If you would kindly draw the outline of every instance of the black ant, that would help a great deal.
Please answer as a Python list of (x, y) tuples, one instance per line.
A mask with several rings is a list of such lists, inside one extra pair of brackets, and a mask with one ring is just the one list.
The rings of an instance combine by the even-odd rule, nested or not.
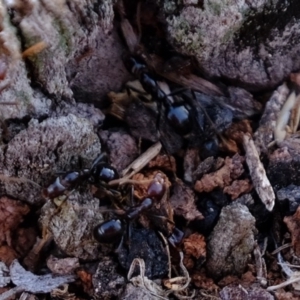
[(173, 127), (177, 133), (181, 135), (185, 135), (189, 133), (192, 129), (192, 125), (190, 113), (190, 110), (187, 104), (180, 102), (179, 103), (175, 102), (171, 96), (177, 94), (183, 90), (181, 89), (172, 93), (170, 93), (169, 89), (166, 83), (155, 80), (149, 71), (146, 65), (134, 57), (130, 57), (126, 64), (130, 72), (136, 76), (139, 80), (144, 90), (152, 96), (154, 100), (156, 100), (159, 106), (163, 105), (165, 109), (166, 115), (168, 121)]
[[(201, 147), (203, 158), (210, 156), (215, 156), (219, 151), (219, 141), (224, 142), (221, 132), (224, 130), (232, 123), (233, 113), (231, 109), (222, 103), (221, 99), (213, 99), (203, 94), (196, 94), (192, 89), (184, 88), (180, 88), (171, 92), (166, 82), (162, 82), (156, 79), (150, 72), (146, 65), (138, 58), (131, 56), (125, 63), (130, 72), (137, 77), (146, 93), (150, 94), (158, 106), (158, 115), (156, 127), (160, 128), (159, 124), (161, 113), (161, 106), (163, 106), (165, 111), (167, 121), (178, 135), (183, 138), (187, 139), (191, 146)], [(167, 150), (166, 144), (161, 138), (164, 148)], [(176, 102), (173, 98), (177, 97)], [(179, 92), (180, 96), (178, 97)]]
[(102, 153), (103, 154), (99, 155), (93, 163), (90, 169), (85, 169), (78, 171), (71, 171), (63, 173), (55, 179), (56, 180), (43, 190), (43, 196), (46, 198), (53, 199), (63, 195), (77, 187), (81, 183), (87, 181), (93, 184), (99, 184), (106, 185), (109, 181), (120, 178), (119, 177), (117, 170), (106, 162), (106, 154)]
[(157, 173), (154, 178), (149, 185), (147, 191), (147, 196), (142, 200), (140, 204), (132, 207), (119, 213), (119, 217), (108, 220), (100, 224), (94, 228), (94, 236), (97, 241), (101, 243), (113, 243), (119, 241), (123, 237), (125, 230), (125, 224), (134, 220), (141, 214), (148, 210), (153, 206), (154, 202), (160, 200), (165, 193), (165, 184), (163, 179), (160, 173)]

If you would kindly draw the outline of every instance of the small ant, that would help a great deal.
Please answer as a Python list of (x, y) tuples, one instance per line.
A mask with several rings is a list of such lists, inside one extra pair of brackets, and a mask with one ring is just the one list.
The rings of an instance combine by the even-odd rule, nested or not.
[(104, 185), (110, 181), (119, 178), (117, 170), (106, 162), (106, 154), (102, 153), (96, 159), (93, 163), (90, 169), (84, 169), (80, 171), (71, 171), (63, 173), (55, 179), (56, 180), (43, 190), (43, 196), (46, 198), (53, 199), (63, 195), (77, 187), (81, 183), (84, 181), (87, 181), (93, 184), (100, 184)]
[(164, 180), (161, 173), (157, 173), (149, 185), (147, 191), (147, 196), (142, 200), (140, 204), (123, 211), (119, 216), (119, 218), (114, 218), (106, 221), (100, 224), (94, 228), (94, 236), (97, 241), (101, 243), (113, 243), (118, 241), (122, 238), (125, 231), (125, 224), (134, 220), (141, 214), (151, 208), (155, 201), (161, 199), (164, 194), (166, 189)]
[(155, 80), (153, 76), (150, 73), (146, 65), (134, 57), (130, 57), (126, 64), (129, 71), (137, 77), (145, 91), (151, 95), (157, 102), (159, 106), (163, 105), (165, 109), (168, 122), (172, 125), (176, 132), (181, 135), (185, 135), (189, 133), (192, 129), (192, 125), (189, 107), (181, 102), (177, 103), (174, 100), (171, 96), (177, 94), (183, 90), (179, 90), (171, 93), (166, 83)]

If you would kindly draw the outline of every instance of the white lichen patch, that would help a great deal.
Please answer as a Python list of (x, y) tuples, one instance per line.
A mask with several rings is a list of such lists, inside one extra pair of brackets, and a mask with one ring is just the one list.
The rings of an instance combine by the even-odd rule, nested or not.
[[(0, 84), (0, 116), (3, 120), (13, 118), (22, 118), (25, 116), (32, 114), (38, 116), (41, 114), (47, 114), (52, 101), (47, 101), (47, 98), (37, 91), (35, 91), (31, 88), (25, 64), (22, 59), (20, 42), (17, 38), (16, 30), (9, 20), (6, 7), (2, 4), (0, 4), (0, 20), (2, 29), (0, 33), (0, 44), (1, 60), (3, 60), (6, 65), (6, 70), (5, 77)], [(12, 105), (1, 105), (1, 102), (12, 103)]]
[[(184, 7), (179, 16), (171, 16), (167, 18), (169, 34), (170, 34), (172, 40), (177, 44), (185, 46), (189, 54), (194, 54), (200, 59), (206, 59), (205, 55), (207, 55), (212, 51), (218, 51), (220, 45), (227, 41), (241, 26), (243, 22), (243, 16), (249, 9), (248, 4), (244, 0), (236, 1), (231, 0), (223, 1), (217, 0), (219, 1), (204, 1), (203, 5), (203, 9), (198, 7), (190, 6)], [(257, 3), (258, 8), (261, 4)]]

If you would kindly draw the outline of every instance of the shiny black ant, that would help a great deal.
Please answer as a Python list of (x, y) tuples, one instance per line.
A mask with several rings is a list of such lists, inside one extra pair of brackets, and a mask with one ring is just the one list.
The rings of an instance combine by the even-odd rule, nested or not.
[(185, 135), (189, 133), (192, 129), (192, 125), (190, 109), (186, 103), (180, 102), (175, 102), (172, 96), (183, 91), (181, 89), (172, 93), (171, 93), (166, 83), (158, 81), (151, 74), (148, 69), (146, 65), (134, 57), (130, 57), (126, 63), (127, 67), (131, 73), (135, 75), (139, 80), (144, 90), (152, 96), (154, 100), (158, 102), (158, 110), (160, 114), (162, 104), (164, 106), (167, 120), (172, 126), (179, 135)]
[[(119, 242), (119, 245), (116, 251), (117, 253), (122, 245), (125, 231), (127, 224), (127, 229), (129, 229), (129, 223), (133, 221), (139, 217), (142, 213), (146, 214), (148, 210), (152, 208), (154, 204), (162, 199), (166, 192), (165, 182), (161, 174), (162, 173), (157, 173), (149, 185), (147, 191), (147, 196), (141, 201), (139, 205), (133, 206), (128, 209), (122, 211), (118, 213), (118, 218), (113, 218), (106, 221), (100, 224), (94, 228), (94, 238), (100, 243), (105, 243), (110, 244), (114, 243)], [(183, 239), (185, 234), (179, 228), (173, 227), (172, 231), (168, 237), (169, 243), (176, 249), (181, 243)], [(154, 215), (151, 216), (165, 219), (165, 217)], [(171, 221), (167, 219), (165, 220), (171, 224), (176, 225)]]
[[(158, 114), (156, 128), (160, 128), (159, 123), (161, 115), (161, 108), (163, 105), (167, 120), (176, 133), (180, 137), (188, 140), (190, 146), (201, 147), (201, 151), (203, 158), (216, 155), (219, 150), (219, 140), (222, 140), (221, 132), (227, 128), (232, 123), (233, 113), (231, 109), (222, 103), (222, 99), (214, 98), (208, 96), (200, 93), (195, 93), (192, 89), (182, 88), (171, 92), (167, 83), (156, 80), (147, 67), (140, 59), (132, 56), (125, 63), (130, 72), (137, 77), (146, 93), (150, 94), (158, 106)], [(167, 151), (168, 148), (164, 140), (160, 139)], [(181, 143), (178, 140), (178, 145)]]
[(78, 171), (74, 171), (64, 172), (59, 175), (48, 187), (44, 188), (42, 193), (44, 197), (49, 199), (53, 199), (66, 194), (66, 193), (71, 191), (83, 182), (88, 182), (92, 184), (106, 185), (109, 181), (120, 178), (119, 177), (117, 170), (106, 162), (106, 154), (102, 152), (95, 160), (92, 165), (90, 169), (85, 169)]
[(114, 243), (121, 240), (122, 244), (122, 240), (125, 230), (126, 226), (125, 225), (134, 220), (153, 206), (154, 202), (160, 200), (165, 193), (165, 184), (163, 179), (160, 173), (157, 173), (149, 185), (147, 191), (147, 196), (142, 200), (140, 204), (129, 208), (129, 209), (124, 210), (120, 213), (118, 213), (118, 218), (113, 218), (104, 222), (100, 224), (94, 228), (94, 236), (96, 240), (100, 243)]

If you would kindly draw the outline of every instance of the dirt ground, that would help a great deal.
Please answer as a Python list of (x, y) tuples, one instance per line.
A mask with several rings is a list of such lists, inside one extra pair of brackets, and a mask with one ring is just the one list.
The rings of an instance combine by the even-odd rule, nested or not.
[(0, 3), (0, 233), (0, 299), (248, 299), (299, 299), (300, 227), (300, 171), (299, 112), (300, 102), (299, 28), (300, 5), (295, 1), (270, 3), (266, 1), (214, 1), (122, 1), (16, 1)]

